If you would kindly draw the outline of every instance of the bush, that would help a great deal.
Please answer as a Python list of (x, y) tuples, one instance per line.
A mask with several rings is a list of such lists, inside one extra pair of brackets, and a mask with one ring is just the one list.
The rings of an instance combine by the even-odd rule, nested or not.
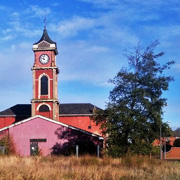
[(0, 146), (4, 146), (5, 148), (5, 154), (7, 155), (11, 155), (15, 154), (15, 149), (12, 137), (8, 135), (5, 136), (0, 139)]

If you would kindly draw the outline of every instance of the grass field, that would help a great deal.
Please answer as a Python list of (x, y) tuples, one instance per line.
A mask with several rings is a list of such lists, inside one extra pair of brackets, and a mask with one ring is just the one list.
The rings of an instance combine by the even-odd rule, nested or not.
[(147, 157), (139, 157), (135, 156), (118, 159), (107, 158), (99, 159), (95, 157), (86, 156), (77, 158), (73, 156), (69, 157), (23, 157), (25, 158), (14, 156), (0, 156), (0, 180), (123, 180), (134, 179), (141, 180), (145, 179), (154, 180), (169, 180), (180, 179), (180, 162), (172, 161), (161, 161), (157, 159), (150, 159)]

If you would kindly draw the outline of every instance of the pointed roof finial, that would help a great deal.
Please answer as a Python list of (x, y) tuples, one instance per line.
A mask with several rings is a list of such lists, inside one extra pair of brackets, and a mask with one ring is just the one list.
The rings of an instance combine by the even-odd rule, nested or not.
[(44, 22), (44, 28), (42, 36), (39, 41), (33, 44), (33, 46), (36, 45), (40, 44), (41, 42), (45, 41), (50, 44), (52, 45), (53, 44), (55, 45), (50, 47), (51, 50), (54, 48), (56, 55), (58, 54), (57, 47), (57, 46), (56, 42), (52, 41), (49, 36), (46, 28), (47, 22), (45, 17)]
[(44, 19), (44, 29), (46, 30), (47, 23), (46, 16)]

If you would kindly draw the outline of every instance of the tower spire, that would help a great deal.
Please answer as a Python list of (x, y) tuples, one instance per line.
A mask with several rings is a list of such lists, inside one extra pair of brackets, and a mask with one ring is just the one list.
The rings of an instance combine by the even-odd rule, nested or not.
[[(52, 49), (50, 50), (54, 49), (56, 55), (58, 54), (57, 47), (57, 46), (56, 42), (52, 41), (49, 36), (46, 28), (47, 22), (45, 17), (44, 22), (44, 28), (42, 36), (39, 41), (33, 44), (33, 51), (39, 50), (41, 49), (42, 51), (42, 47), (39, 46), (40, 43), (45, 41), (46, 42), (47, 42), (49, 47), (46, 46), (47, 51), (48, 50)], [(50, 44), (52, 45), (49, 45)]]
[(44, 30), (46, 30), (47, 23), (46, 16), (44, 19)]

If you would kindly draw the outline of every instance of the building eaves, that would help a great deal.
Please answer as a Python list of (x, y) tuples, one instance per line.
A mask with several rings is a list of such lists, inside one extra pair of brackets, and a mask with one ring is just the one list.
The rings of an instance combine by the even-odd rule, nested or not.
[(54, 120), (50, 119), (40, 115), (36, 115), (36, 116), (31, 117), (27, 119), (21, 121), (13, 124), (9, 126), (5, 127), (1, 129), (0, 128), (0, 132), (1, 132), (8, 129), (13, 127), (24, 123), (34, 119), (36, 118), (40, 118), (53, 123), (61, 125), (65, 127), (67, 127), (74, 130), (84, 133), (91, 136), (96, 137), (100, 140), (104, 140), (104, 139), (103, 137), (93, 133), (77, 128), (73, 126), (68, 125)]

